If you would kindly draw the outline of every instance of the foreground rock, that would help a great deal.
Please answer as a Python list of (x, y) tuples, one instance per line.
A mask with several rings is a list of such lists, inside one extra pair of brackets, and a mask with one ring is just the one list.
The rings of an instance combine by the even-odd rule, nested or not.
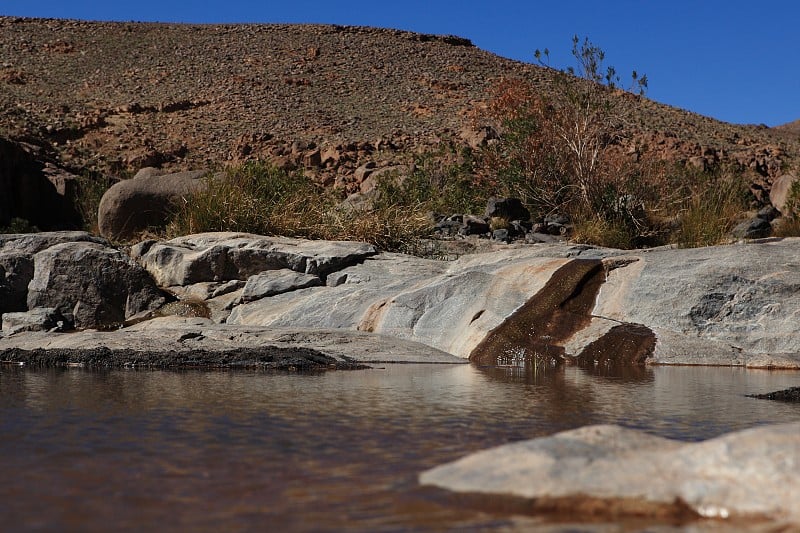
[(145, 240), (130, 251), (136, 263), (103, 242), (88, 241), (85, 234), (46, 234), (36, 238), (13, 236), (0, 241), (0, 266), (5, 272), (0, 291), (8, 296), (3, 312), (24, 312), (39, 308), (54, 308), (79, 329), (128, 325), (147, 319), (175, 314), (208, 318), (227, 327), (236, 326), (373, 333), (418, 343), (483, 365), (574, 364), (593, 368), (653, 364), (727, 365), (766, 368), (800, 368), (800, 347), (796, 340), (796, 318), (800, 313), (800, 271), (797, 267), (800, 239), (778, 239), (698, 249), (657, 249), (624, 251), (571, 244), (501, 245), (449, 262), (381, 252), (364, 243), (313, 241), (235, 233), (206, 233), (161, 242)]
[(728, 518), (766, 518), (800, 526), (800, 485), (796, 482), (800, 474), (800, 422), (744, 430), (699, 443), (682, 443), (615, 426), (589, 426), (543, 438), (511, 444), (473, 454), (454, 462), (429, 470), (420, 476), (420, 483), (463, 493), (504, 498), (521, 498), (529, 501), (529, 509), (535, 511), (570, 511), (573, 516), (590, 509), (595, 513), (673, 516), (687, 518), (687, 510), (699, 517)]
[(218, 367), (317, 368), (354, 368), (362, 365), (382, 363), (433, 363), (460, 364), (465, 360), (417, 343), (357, 331), (285, 329), (220, 325), (203, 318), (161, 317), (115, 331), (86, 331), (56, 334), (40, 332), (15, 335), (0, 339), (0, 360), (44, 365), (75, 364), (108, 367), (131, 366), (162, 367)]
[(180, 286), (203, 282), (214, 282), (232, 280), (246, 280), (249, 276), (270, 270), (285, 269), (324, 277), (329, 273), (358, 262), (376, 253), (374, 246), (362, 243), (330, 241), (312, 241), (279, 237), (267, 237), (242, 233), (205, 233), (176, 238), (167, 242), (145, 241), (134, 246), (131, 252), (133, 258), (142, 264), (161, 286)]
[(32, 311), (46, 307), (58, 313), (68, 325), (80, 328), (117, 327), (135, 315), (156, 309), (165, 303), (166, 299), (146, 271), (134, 262), (125, 254), (109, 245), (106, 241), (82, 232), (55, 232), (50, 233), (7, 235), (0, 236), (0, 291), (0, 313)]

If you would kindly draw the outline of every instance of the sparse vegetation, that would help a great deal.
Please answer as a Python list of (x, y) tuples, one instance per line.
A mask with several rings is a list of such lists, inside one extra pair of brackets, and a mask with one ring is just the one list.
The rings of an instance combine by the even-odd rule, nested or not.
[(386, 250), (410, 251), (416, 244), (416, 240), (427, 231), (429, 224), (422, 209), (387, 201), (361, 207), (344, 207), (333, 191), (317, 186), (300, 174), (291, 174), (260, 162), (251, 162), (216, 174), (209, 179), (208, 187), (205, 191), (186, 198), (182, 204), (176, 207), (176, 214), (166, 231), (167, 237), (210, 231), (235, 231), (269, 235), (280, 235), (316, 239), (368, 241)]

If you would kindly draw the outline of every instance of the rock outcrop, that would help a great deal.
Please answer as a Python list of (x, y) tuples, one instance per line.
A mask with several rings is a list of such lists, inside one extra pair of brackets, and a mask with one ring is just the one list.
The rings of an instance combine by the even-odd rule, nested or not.
[(687, 512), (698, 517), (727, 518), (761, 518), (800, 524), (800, 509), (796, 504), (800, 496), (800, 447), (798, 443), (800, 424), (791, 423), (744, 430), (698, 443), (683, 443), (616, 426), (588, 426), (547, 437), (510, 444), (479, 452), (422, 473), (419, 482), (453, 491), (502, 498), (517, 497), (530, 501), (529, 511), (570, 511), (573, 517), (588, 509), (596, 513), (643, 515), (659, 513), (687, 518)]
[(176, 208), (177, 203), (189, 195), (204, 189), (208, 185), (204, 178), (210, 173), (206, 170), (170, 173), (149, 167), (140, 170), (133, 179), (120, 181), (108, 189), (104, 194), (98, 207), (98, 225), (101, 234), (107, 238), (121, 240), (128, 239), (145, 230), (162, 228), (168, 223)]
[(159, 308), (166, 300), (147, 272), (120, 251), (110, 247), (107, 242), (82, 232), (62, 232), (25, 235), (0, 235), (0, 270), (4, 274), (0, 281), (0, 313), (33, 311), (43, 308), (52, 308), (65, 319), (68, 325), (80, 328), (117, 327), (134, 315)]
[(569, 244), (503, 245), (449, 262), (379, 252), (363, 243), (312, 241), (234, 233), (206, 233), (160, 242), (148, 240), (132, 247), (133, 260), (84, 234), (48, 234), (0, 239), (0, 267), (6, 272), (0, 284), (6, 312), (53, 307), (78, 327), (100, 327), (171, 314), (172, 310), (155, 311), (165, 301), (156, 285), (205, 318), (231, 326), (359, 331), (415, 342), (485, 365), (572, 364), (595, 366), (658, 364), (726, 365), (769, 368), (800, 368), (800, 348), (796, 341), (795, 319), (800, 312), (800, 272), (796, 262), (800, 239), (780, 239), (696, 249), (659, 249), (624, 251)]
[(279, 237), (266, 237), (241, 233), (207, 233), (181, 237), (165, 242), (145, 241), (134, 246), (131, 252), (133, 258), (143, 265), (161, 286), (187, 285), (203, 282), (235, 280), (246, 280), (251, 276), (268, 270), (283, 269), (324, 277), (329, 273), (360, 261), (378, 252), (373, 246), (361, 243), (328, 241), (312, 241)]
[(0, 138), (0, 227), (6, 226), (14, 218), (22, 219), (42, 230), (76, 228), (81, 225), (81, 217), (72, 203), (77, 189), (75, 177), (49, 163), (45, 159), (36, 155), (36, 147)]

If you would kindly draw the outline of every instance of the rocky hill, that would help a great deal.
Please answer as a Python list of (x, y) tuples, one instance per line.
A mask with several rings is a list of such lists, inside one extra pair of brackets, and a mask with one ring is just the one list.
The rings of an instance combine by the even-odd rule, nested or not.
[[(498, 57), (459, 37), (426, 35), (386, 29), (325, 25), (188, 25), (141, 23), (109, 23), (0, 17), (0, 137), (20, 142), (56, 167), (76, 173), (92, 170), (123, 178), (146, 166), (186, 169), (256, 158), (270, 159), (280, 166), (300, 166), (321, 183), (356, 190), (360, 176), (354, 170), (368, 162), (385, 167), (408, 159), (410, 154), (436, 148), (443, 141), (477, 144), (486, 101), (500, 79), (519, 78), (531, 81), (545, 93), (552, 90), (553, 70)], [(767, 185), (800, 151), (797, 137), (767, 127), (731, 125), (620, 91), (618, 101), (633, 117), (627, 133), (630, 144), (645, 144), (666, 157), (702, 164), (704, 160), (734, 160), (763, 177)]]

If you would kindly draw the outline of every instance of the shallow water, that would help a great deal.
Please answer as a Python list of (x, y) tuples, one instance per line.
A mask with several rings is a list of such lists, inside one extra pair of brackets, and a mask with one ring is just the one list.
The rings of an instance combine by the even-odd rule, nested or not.
[(720, 368), (652, 368), (614, 377), (595, 375), (574, 367), (558, 370), (482, 369), (469, 365), (394, 365), (379, 369), (306, 375), (251, 372), (34, 370), (0, 365), (0, 513), (4, 530), (35, 529), (54, 530), (163, 529), (222, 530), (343, 530), (383, 531), (469, 528), (526, 529), (540, 520), (466, 508), (445, 493), (417, 486), (420, 471), (480, 449), (594, 423), (616, 423), (683, 440), (698, 440), (760, 424), (800, 420), (800, 406), (744, 397), (800, 385), (800, 373)]

